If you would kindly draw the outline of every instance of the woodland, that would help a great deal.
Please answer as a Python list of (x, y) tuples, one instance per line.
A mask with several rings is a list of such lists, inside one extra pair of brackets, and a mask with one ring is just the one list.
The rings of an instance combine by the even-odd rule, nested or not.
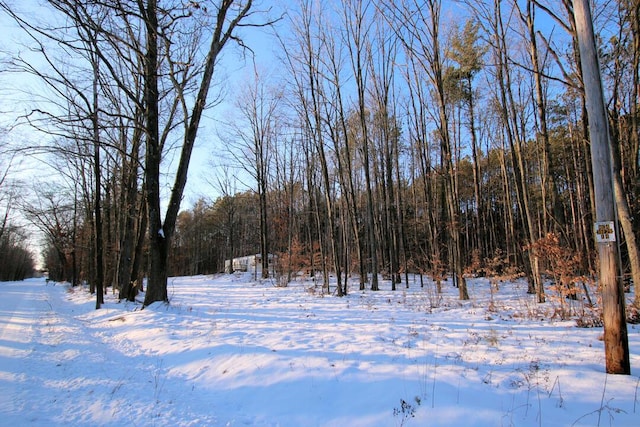
[[(317, 277), (324, 290), (340, 296), (349, 292), (348, 277), (359, 277), (359, 290), (378, 290), (380, 278), (390, 279), (393, 287), (409, 286), (409, 274), (424, 275), (458, 289), (460, 300), (469, 298), (466, 277), (527, 278), (530, 293), (543, 304), (550, 288), (564, 297), (594, 299), (584, 284), (595, 280), (598, 269), (594, 238), (595, 200), (588, 120), (573, 5), (571, 0), (427, 0), (259, 1), (103, 0), (97, 1), (47, 0), (30, 10), (30, 2), (0, 1), (0, 10), (24, 34), (23, 44), (2, 53), (2, 74), (34, 78), (39, 84), (16, 92), (33, 103), (4, 129), (0, 147), (0, 199), (3, 216), (0, 238), (1, 280), (18, 280), (35, 269), (25, 229), (14, 220), (18, 212), (42, 235), (42, 262), (51, 280), (90, 284), (98, 309), (107, 286), (118, 291), (121, 299), (133, 300), (145, 277), (145, 305), (168, 300), (166, 277), (223, 272), (226, 259), (253, 254), (276, 254), (278, 261), (272, 272), (282, 286), (302, 274)], [(640, 307), (640, 274), (637, 241), (640, 230), (640, 133), (638, 115), (640, 44), (640, 0), (595, 0), (591, 4), (608, 119), (622, 276), (627, 287), (635, 286), (635, 307)], [(183, 204), (195, 141), (208, 148), (212, 159), (211, 190), (190, 206)], [(54, 170), (57, 179), (29, 188), (15, 172), (16, 156), (35, 156)], [(29, 128), (34, 139), (12, 138), (16, 128)], [(250, 72), (236, 72), (241, 62)], [(206, 133), (197, 131), (207, 121)]]

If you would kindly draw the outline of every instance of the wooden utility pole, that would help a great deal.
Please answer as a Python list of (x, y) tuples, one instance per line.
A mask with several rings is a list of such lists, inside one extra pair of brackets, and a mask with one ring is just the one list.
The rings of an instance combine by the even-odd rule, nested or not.
[(579, 45), (585, 95), (588, 116), (595, 197), (596, 220), (594, 232), (599, 258), (599, 277), (602, 295), (606, 368), (607, 373), (630, 375), (630, 363), (625, 311), (625, 302), (619, 267), (618, 245), (616, 241), (613, 176), (608, 126), (591, 14), (588, 0), (573, 0), (574, 12)]

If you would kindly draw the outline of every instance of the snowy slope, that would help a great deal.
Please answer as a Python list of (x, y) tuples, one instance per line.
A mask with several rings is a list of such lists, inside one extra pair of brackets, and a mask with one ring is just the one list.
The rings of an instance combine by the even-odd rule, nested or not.
[(554, 319), (558, 301), (537, 306), (522, 282), (505, 283), (493, 292), (487, 279), (469, 281), (470, 302), (457, 301), (457, 290), (445, 283), (443, 296), (436, 295), (431, 284), (422, 289), (418, 284), (392, 292), (386, 282), (380, 292), (359, 292), (355, 284), (346, 298), (325, 295), (310, 282), (296, 282), (284, 289), (271, 282), (252, 283), (249, 276), (219, 275), (169, 279), (170, 305), (156, 304), (142, 311), (139, 304), (117, 303), (113, 295), (107, 295), (104, 308), (94, 311), (94, 299), (86, 290), (38, 280), (0, 284), (0, 426), (512, 426), (640, 426), (640, 327), (629, 324), (632, 376), (605, 375), (602, 328), (576, 329), (574, 320)]

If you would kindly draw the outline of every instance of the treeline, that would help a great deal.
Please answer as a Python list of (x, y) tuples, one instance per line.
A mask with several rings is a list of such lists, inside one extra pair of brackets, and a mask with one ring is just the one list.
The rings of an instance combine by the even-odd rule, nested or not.
[[(301, 0), (273, 25), (275, 52), (264, 74), (260, 67), (238, 86), (232, 117), (216, 122), (224, 146), (215, 153), (227, 172), (220, 175), (216, 201), (204, 199), (177, 215), (183, 183), (151, 182), (149, 170), (159, 171), (160, 164), (149, 160), (170, 157), (172, 146), (181, 146), (177, 169), (164, 172), (187, 177), (183, 156), (194, 141), (181, 138), (192, 130), (188, 105), (198, 94), (199, 58), (206, 35), (220, 7), (208, 2), (163, 2), (158, 10), (160, 33), (156, 79), (160, 114), (153, 123), (162, 143), (150, 147), (148, 108), (149, 46), (137, 31), (150, 22), (134, 3), (118, 2), (79, 7), (74, 1), (47, 2), (76, 24), (80, 37), (69, 35), (69, 27), (49, 28), (56, 46), (81, 58), (71, 63), (51, 53), (50, 62), (67, 66), (48, 70), (44, 80), (62, 97), (51, 104), (74, 107), (30, 118), (33, 125), (56, 136), (53, 150), (67, 185), (41, 189), (29, 212), (47, 235), (47, 265), (57, 279), (93, 282), (103, 267), (104, 283), (127, 291), (149, 271), (153, 245), (167, 244), (167, 274), (197, 274), (223, 271), (225, 259), (255, 253), (278, 253), (280, 274), (290, 279), (299, 269), (320, 273), (328, 287), (330, 274), (336, 276), (338, 296), (348, 292), (346, 277), (357, 274), (361, 288), (378, 289), (379, 276), (391, 278), (394, 288), (412, 271), (439, 278), (450, 275), (462, 299), (468, 298), (465, 280), (468, 275), (525, 274), (539, 302), (545, 301), (544, 277), (551, 269), (562, 268), (574, 276), (591, 276), (596, 268), (593, 231), (594, 196), (588, 128), (572, 2), (404, 0), (400, 1), (348, 0), (328, 2)], [(637, 1), (594, 2), (618, 189), (616, 195), (625, 272), (640, 287), (636, 239), (640, 232), (638, 99), (640, 51)], [(148, 197), (162, 193), (163, 185), (171, 190), (164, 195), (175, 218), (159, 221), (159, 202)], [(17, 59), (13, 66), (34, 74), (33, 64)], [(248, 175), (251, 182), (246, 192), (234, 192)], [(551, 259), (552, 254), (566, 254), (567, 260)], [(124, 13), (104, 13), (118, 6)], [(552, 244), (560, 251), (542, 250)]]
[(29, 246), (28, 232), (24, 226), (20, 226), (14, 214), (16, 210), (14, 206), (19, 197), (19, 185), (11, 177), (12, 156), (4, 137), (5, 130), (0, 131), (0, 281), (14, 281), (23, 280), (34, 276), (36, 267), (35, 255)]
[(7, 224), (3, 224), (2, 228), (0, 228), (0, 281), (14, 281), (23, 280), (34, 276), (36, 265), (33, 255), (25, 241), (26, 239), (25, 233), (18, 229)]
[[(302, 266), (338, 276), (338, 293), (346, 292), (346, 277), (354, 273), (376, 290), (378, 272), (399, 284), (407, 272), (422, 272), (438, 278), (451, 273), (462, 298), (466, 298), (465, 275), (519, 273), (526, 275), (540, 302), (545, 301), (544, 277), (564, 274), (575, 277), (592, 277), (596, 269), (593, 225), (594, 199), (588, 128), (571, 3), (497, 2), (468, 2), (443, 8), (441, 2), (371, 2), (345, 1), (319, 9), (307, 1), (289, 15), (289, 34), (280, 38), (284, 70), (274, 84), (272, 76), (258, 76), (239, 94), (236, 120), (228, 134), (229, 158), (241, 158), (256, 183), (254, 198), (226, 196), (203, 210), (201, 202), (183, 218), (196, 222), (199, 215), (223, 216), (222, 205), (256, 203), (256, 211), (244, 208), (249, 217), (236, 216), (239, 224), (252, 224), (264, 234), (259, 247), (255, 235), (221, 235), (221, 241), (236, 242), (217, 255), (219, 271), (223, 257), (271, 251), (280, 255), (282, 271), (288, 275)], [(625, 278), (629, 279), (638, 262), (636, 243), (640, 212), (638, 170), (639, 154), (637, 113), (638, 41), (637, 8), (629, 2), (596, 2), (594, 15), (599, 17), (603, 77), (607, 91), (611, 139), (619, 188), (617, 198)], [(193, 234), (185, 245), (175, 249), (175, 253), (190, 254)], [(184, 261), (182, 273), (193, 272)]]

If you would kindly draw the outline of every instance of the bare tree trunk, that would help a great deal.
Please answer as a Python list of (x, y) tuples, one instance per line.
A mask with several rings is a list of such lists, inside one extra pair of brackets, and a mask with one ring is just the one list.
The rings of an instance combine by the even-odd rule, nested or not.
[[(382, 22), (377, 22), (375, 42), (368, 46), (368, 59), (370, 72), (372, 76), (373, 88), (372, 93), (375, 101), (374, 120), (374, 126), (378, 127), (380, 139), (381, 177), (384, 207), (383, 217), (385, 222), (386, 245), (389, 259), (389, 274), (392, 284), (392, 290), (396, 290), (396, 284), (401, 282), (400, 271), (400, 250), (401, 238), (398, 214), (399, 205), (395, 179), (394, 167), (398, 164), (396, 160), (399, 132), (395, 116), (392, 112), (393, 106), (392, 96), (396, 53), (396, 41), (394, 35), (385, 30)], [(373, 53), (377, 51), (378, 57)]]
[(96, 246), (95, 253), (96, 277), (95, 281), (96, 289), (96, 309), (99, 309), (104, 302), (104, 278), (103, 231), (101, 197), (101, 182), (100, 145), (100, 130), (98, 113), (99, 109), (98, 96), (98, 88), (99, 68), (97, 58), (92, 58), (93, 74), (93, 94), (92, 131), (94, 151), (93, 156), (94, 178), (95, 182), (94, 197), (95, 235)]
[(121, 225), (120, 250), (118, 262), (118, 274), (117, 283), (120, 290), (119, 298), (134, 302), (135, 296), (135, 292), (131, 283), (137, 279), (133, 275), (133, 265), (135, 254), (136, 235), (141, 232), (136, 228), (140, 215), (141, 215), (137, 201), (138, 195), (138, 174), (139, 146), (142, 136), (139, 131), (134, 130), (132, 140), (132, 146), (129, 158), (123, 158), (122, 184), (123, 200)]
[[(321, 10), (317, 16), (306, 3), (301, 5), (300, 18), (296, 21), (297, 52), (291, 51), (283, 41), (283, 47), (287, 54), (287, 60), (296, 81), (295, 92), (302, 107), (298, 114), (305, 133), (319, 162), (324, 205), (321, 204), (315, 187), (312, 196), (316, 205), (316, 220), (320, 245), (324, 280), (323, 287), (329, 291), (329, 264), (331, 264), (337, 279), (337, 296), (343, 296), (344, 290), (342, 283), (343, 258), (340, 245), (346, 231), (341, 228), (341, 223), (336, 217), (336, 200), (333, 194), (333, 182), (330, 173), (330, 160), (327, 153), (326, 143), (329, 138), (335, 147), (339, 180), (343, 176), (341, 151), (339, 145), (340, 136), (338, 131), (343, 113), (338, 82), (339, 78), (334, 50), (336, 46), (335, 39), (321, 29), (314, 28), (314, 19), (321, 21), (323, 17)], [(309, 154), (307, 151), (307, 171), (309, 182), (312, 177), (311, 166), (309, 162)], [(321, 217), (321, 206), (325, 209), (322, 213), (326, 217)], [(329, 57), (325, 64), (321, 58)]]
[(623, 231), (628, 254), (631, 273), (631, 278), (635, 287), (635, 295), (633, 304), (636, 308), (640, 308), (640, 257), (636, 238), (633, 227), (633, 219), (626, 199), (621, 177), (619, 173), (619, 153), (614, 155), (614, 162), (615, 168), (613, 176), (613, 181), (615, 193), (615, 201), (617, 208), (617, 215)]
[[(537, 240), (529, 201), (522, 150), (522, 137), (516, 124), (518, 120), (516, 108), (511, 89), (511, 76), (508, 64), (506, 37), (501, 10), (501, 1), (495, 0), (494, 5), (495, 17), (494, 27), (498, 44), (495, 55), (498, 60), (498, 80), (503, 124), (507, 133), (507, 140), (509, 144), (513, 165), (513, 170), (517, 199), (526, 237), (526, 245), (530, 245)], [(539, 303), (545, 303), (544, 290), (540, 274), (538, 255), (531, 249), (527, 254), (530, 279), (530, 292), (535, 292)]]
[[(460, 299), (469, 299), (463, 271), (463, 263), (461, 245), (460, 207), (457, 197), (456, 171), (454, 163), (454, 153), (451, 134), (449, 113), (447, 109), (447, 95), (444, 82), (444, 77), (442, 49), (440, 35), (441, 24), (440, 19), (442, 7), (440, 0), (427, 0), (423, 6), (417, 4), (415, 9), (406, 4), (395, 6), (390, 6), (389, 12), (396, 25), (408, 34), (402, 35), (400, 39), (409, 55), (419, 58), (416, 63), (420, 65), (428, 77), (433, 88), (433, 95), (437, 111), (434, 113), (440, 147), (442, 173), (444, 180), (443, 206), (447, 217), (447, 228), (449, 232), (447, 243), (449, 250), (449, 266), (459, 290)], [(433, 261), (439, 263), (439, 258)]]
[[(413, 186), (415, 211), (414, 218), (415, 223), (414, 227), (415, 241), (417, 252), (415, 262), (421, 274), (421, 286), (422, 284), (422, 272), (430, 271), (435, 272), (435, 267), (440, 259), (439, 247), (435, 225), (439, 222), (436, 217), (438, 213), (431, 188), (433, 179), (429, 141), (426, 107), (427, 103), (423, 81), (424, 79), (420, 72), (419, 60), (405, 46), (411, 66), (407, 70), (404, 77), (408, 87), (409, 95), (408, 115), (411, 119), (409, 128), (412, 150), (411, 150), (417, 175), (414, 179), (419, 186), (421, 191), (422, 200), (418, 201), (417, 190), (418, 185)], [(425, 238), (419, 239), (417, 235), (420, 225)]]
[(262, 278), (265, 279), (269, 277), (269, 272), (268, 268), (269, 264), (269, 246), (268, 223), (267, 200), (267, 177), (265, 153), (261, 152), (267, 148), (261, 144), (257, 151), (258, 154), (261, 158), (258, 165), (260, 171), (258, 175), (258, 181), (259, 193), (258, 191), (260, 210), (260, 238)]
[[(615, 106), (611, 114), (611, 122), (610, 143), (613, 172), (613, 182), (615, 194), (615, 201), (617, 209), (617, 216), (623, 231), (631, 272), (631, 280), (635, 283), (636, 289), (640, 289), (640, 256), (633, 226), (633, 220), (627, 199), (621, 173), (622, 166), (620, 145), (621, 147), (620, 134), (621, 122), (617, 108), (619, 101), (617, 98), (619, 80), (614, 84), (613, 99), (612, 104)], [(633, 305), (640, 308), (640, 294), (636, 291)], [(621, 275), (624, 277), (624, 270)]]
[(431, 69), (433, 82), (435, 86), (438, 105), (439, 122), (438, 126), (444, 167), (446, 198), (451, 243), (450, 250), (453, 258), (450, 263), (459, 291), (460, 300), (469, 300), (465, 279), (463, 275), (463, 267), (460, 236), (460, 211), (456, 191), (456, 181), (453, 155), (446, 104), (439, 36), (440, 24), (440, 2), (436, 0), (428, 2), (430, 17), (430, 22), (425, 22), (431, 27), (427, 30), (431, 33), (431, 61), (428, 65)]
[[(626, 134), (628, 129), (621, 118), (620, 112), (622, 101), (619, 94), (622, 87), (621, 81), (623, 70), (619, 49), (616, 49), (614, 66), (613, 87), (610, 116), (611, 123), (610, 128), (610, 143), (612, 155), (613, 175), (617, 213), (624, 235), (631, 272), (631, 277), (636, 289), (633, 305), (640, 309), (640, 256), (633, 224), (633, 219), (629, 205), (623, 179), (623, 166), (622, 155), (625, 145), (633, 145), (633, 135), (626, 139), (622, 135)], [(633, 193), (633, 184), (629, 184), (630, 192)], [(632, 114), (631, 122), (637, 122)], [(632, 96), (632, 104), (636, 98)], [(621, 33), (620, 38), (625, 37)], [(633, 75), (637, 75), (637, 69)], [(630, 173), (632, 168), (628, 168)], [(633, 125), (631, 130), (633, 134)]]
[[(160, 203), (160, 165), (162, 158), (162, 146), (159, 135), (158, 50), (158, 21), (156, 0), (149, 0), (146, 9), (140, 4), (140, 13), (144, 16), (147, 40), (145, 55), (144, 97), (146, 109), (145, 113), (147, 137), (147, 147), (145, 167), (145, 177), (149, 219), (150, 256), (151, 260), (148, 285), (145, 297), (145, 306), (157, 301), (168, 301), (167, 288), (167, 269), (168, 253), (186, 183), (189, 165), (201, 118), (206, 105), (208, 93), (211, 85), (218, 56), (227, 42), (232, 39), (235, 29), (248, 14), (252, 6), (251, 0), (239, 5), (235, 4), (233, 0), (223, 1), (218, 7), (209, 49), (204, 61), (202, 76), (190, 116), (184, 117), (186, 128), (173, 187), (164, 221), (161, 220)], [(184, 102), (184, 95), (178, 87), (178, 102)], [(235, 9), (235, 16), (227, 15)]]
[[(532, 69), (535, 85), (535, 100), (537, 115), (539, 126), (539, 138), (541, 139), (542, 155), (542, 167), (540, 168), (543, 214), (543, 235), (552, 230), (547, 221), (549, 215), (556, 226), (564, 226), (564, 220), (563, 210), (561, 205), (554, 173), (554, 160), (550, 153), (550, 142), (547, 121), (546, 107), (547, 105), (543, 90), (542, 74), (540, 68), (540, 62), (537, 44), (537, 36), (535, 26), (535, 8), (533, 0), (527, 0), (527, 11), (526, 15), (521, 14), (522, 19), (525, 23), (529, 32), (529, 51), (532, 65)], [(550, 192), (550, 200), (551, 210), (547, 209), (546, 194)]]
[[(325, 148), (324, 138), (322, 134), (321, 125), (323, 118), (321, 112), (321, 103), (319, 97), (323, 96), (318, 79), (319, 76), (314, 72), (316, 68), (310, 58), (309, 69), (309, 80), (311, 84), (311, 113), (314, 117), (314, 130), (312, 138), (320, 161), (320, 167), (323, 184), (324, 200), (326, 205), (327, 233), (329, 241), (330, 249), (329, 255), (333, 261), (334, 272), (337, 279), (337, 296), (343, 296), (342, 279), (341, 260), (339, 248), (339, 233), (337, 224), (335, 218), (335, 212), (334, 201), (332, 195), (332, 184), (329, 175), (329, 168)], [(324, 273), (327, 290), (329, 290), (329, 273), (326, 267)]]
[[(635, 182), (635, 191), (640, 193), (640, 184), (638, 184), (638, 180), (640, 164), (640, 120), (638, 119), (639, 111), (638, 101), (640, 85), (640, 1), (634, 0), (631, 2), (631, 9), (628, 13), (632, 32), (632, 44), (633, 48), (631, 68), (632, 72), (632, 84), (630, 100), (631, 131), (630, 136), (631, 146), (629, 150), (632, 160), (629, 165), (631, 172), (629, 177), (631, 182)], [(640, 295), (640, 282), (636, 282), (636, 295)]]
[(140, 10), (145, 18), (146, 40), (144, 83), (145, 124), (146, 136), (145, 188), (149, 221), (149, 244), (150, 268), (144, 305), (146, 306), (154, 302), (161, 301), (168, 302), (167, 285), (168, 274), (167, 270), (168, 250), (170, 234), (173, 230), (164, 230), (161, 218), (160, 201), (160, 178), (161, 150), (159, 130), (158, 56), (158, 28), (156, 0), (148, 0), (146, 10)]
[(365, 96), (366, 85), (365, 76), (365, 44), (369, 29), (366, 21), (365, 12), (371, 4), (365, 0), (353, 0), (344, 5), (344, 18), (347, 28), (348, 47), (357, 90), (358, 116), (362, 134), (362, 147), (363, 165), (365, 176), (365, 185), (367, 224), (366, 223), (369, 251), (369, 270), (371, 274), (371, 290), (375, 291), (379, 290), (378, 277), (378, 246), (376, 242), (376, 218), (374, 213), (373, 186), (371, 175), (370, 144), (369, 128), (367, 119), (368, 115)]
[[(342, 217), (348, 216), (349, 221), (345, 221), (345, 225), (350, 225), (355, 242), (358, 259), (360, 290), (364, 290), (366, 274), (364, 259), (365, 251), (360, 233), (359, 222), (359, 210), (357, 206), (357, 199), (354, 181), (354, 171), (349, 128), (347, 121), (342, 95), (342, 88), (340, 76), (341, 71), (338, 59), (332, 44), (327, 48), (330, 68), (329, 73), (332, 77), (335, 93), (335, 99), (339, 128), (334, 139), (334, 147), (337, 159), (340, 184), (346, 190), (344, 194), (346, 208)], [(343, 234), (345, 238), (345, 273), (349, 270), (349, 266), (346, 245), (347, 228), (343, 228)], [(344, 146), (340, 148), (339, 141), (340, 135), (344, 140)], [(347, 281), (345, 276), (345, 291)]]

